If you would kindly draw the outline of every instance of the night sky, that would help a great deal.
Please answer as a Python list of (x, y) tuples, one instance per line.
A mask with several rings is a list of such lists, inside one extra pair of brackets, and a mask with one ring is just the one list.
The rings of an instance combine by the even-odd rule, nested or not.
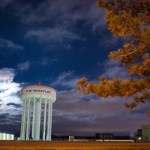
[(108, 53), (112, 50), (119, 48), (123, 42), (120, 38), (112, 36), (110, 31), (107, 28), (104, 18), (105, 11), (96, 7), (96, 0), (10, 0), (0, 0), (0, 132), (14, 133), (18, 135), (20, 134), (20, 130), (22, 107), (22, 103), (20, 99), (20, 92), (21, 88), (27, 85), (41, 83), (55, 88), (57, 92), (57, 99), (53, 106), (53, 119), (52, 132), (56, 135), (93, 135), (97, 132), (111, 132), (120, 134), (123, 133), (129, 134), (134, 132), (144, 124), (149, 124), (149, 118), (145, 117), (144, 113), (150, 106), (150, 104), (142, 104), (132, 111), (124, 107), (124, 103), (131, 100), (131, 98), (110, 97), (106, 99), (98, 97), (94, 95), (81, 95), (76, 89), (76, 80), (84, 76), (89, 77), (87, 78), (95, 83), (100, 75), (106, 75), (109, 79), (117, 76), (123, 79), (130, 76), (129, 75), (124, 67), (123, 69), (117, 62), (108, 61)]

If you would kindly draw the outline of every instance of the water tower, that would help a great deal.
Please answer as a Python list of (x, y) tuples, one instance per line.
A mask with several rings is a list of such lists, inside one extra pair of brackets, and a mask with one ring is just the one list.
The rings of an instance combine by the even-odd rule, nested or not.
[(56, 91), (52, 88), (51, 87), (39, 84), (31, 85), (24, 87), (21, 91), (21, 99), (23, 103), (22, 121), (21, 126), (21, 132), (20, 139), (23, 140), (31, 140), (29, 139), (36, 140), (42, 140), (51, 141), (51, 137), (52, 119), (52, 108), (53, 104), (56, 100)]

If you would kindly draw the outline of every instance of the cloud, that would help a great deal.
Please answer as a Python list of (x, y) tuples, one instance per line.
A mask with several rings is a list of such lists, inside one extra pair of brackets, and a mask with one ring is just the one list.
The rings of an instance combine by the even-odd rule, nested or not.
[[(76, 85), (76, 80), (78, 77), (72, 71), (68, 71), (60, 74), (56, 79), (52, 85), (63, 86), (64, 90), (57, 91), (57, 99), (53, 107), (53, 133), (57, 134), (76, 135), (93, 135), (98, 132), (122, 132), (122, 131), (130, 133), (131, 131), (134, 132), (144, 124), (149, 124), (149, 119), (144, 116), (144, 110), (149, 110), (150, 104), (146, 105), (140, 105), (134, 110), (127, 109), (124, 105), (125, 101), (126, 102), (132, 101), (130, 97), (126, 97), (122, 98), (118, 97), (114, 97), (102, 98), (95, 95), (84, 95), (80, 93), (75, 89)], [(104, 64), (115, 70), (117, 65), (109, 62), (109, 63)], [(105, 72), (111, 77), (116, 76), (113, 74), (110, 75), (110, 72)], [(126, 77), (126, 73), (121, 75), (122, 78)], [(123, 71), (120, 68), (119, 71)], [(69, 89), (66, 87), (70, 87)], [(117, 122), (116, 120), (117, 117)]]
[(21, 50), (25, 48), (21, 45), (14, 43), (14, 42), (0, 37), (0, 47), (3, 48), (8, 49), (12, 49)]
[[(53, 134), (80, 135), (93, 135), (98, 132), (119, 132), (124, 131), (128, 132), (135, 131), (139, 128), (144, 124), (148, 124), (150, 119), (144, 117), (143, 110), (149, 109), (149, 105), (141, 105), (132, 111), (124, 107), (124, 102), (129, 101), (129, 98), (110, 97), (106, 99), (98, 97), (94, 95), (84, 95), (75, 90), (75, 85), (77, 76), (73, 71), (69, 71), (60, 74), (54, 81), (55, 85), (59, 86), (63, 86), (64, 90), (57, 91), (57, 99), (53, 107)], [(14, 129), (8, 129), (8, 126), (12, 125), (13, 127), (17, 126), (18, 129), (15, 129), (15, 132), (20, 133), (20, 127), (22, 108), (22, 104), (19, 97), (18, 93), (21, 88), (21, 84), (12, 81), (7, 84), (4, 79), (4, 83), (0, 83), (1, 90), (4, 90), (0, 94), (0, 107), (1, 105), (0, 117), (2, 124), (0, 124), (0, 129), (8, 131), (14, 131)], [(8, 77), (11, 76), (15, 77), (15, 70), (9, 68), (5, 69), (1, 69), (2, 75), (6, 74)]]
[[(103, 11), (96, 6), (96, 0), (88, 0), (88, 3), (87, 0), (77, 0), (72, 3), (72, 1), (64, 0), (47, 1), (49, 0), (46, 1), (37, 3), (37, 7), (32, 7), (34, 6), (30, 3), (24, 3), (23, 8), (22, 7), (22, 3), (18, 4), (17, 15), (20, 15), (20, 19), (25, 23), (37, 23), (46, 22), (48, 21), (55, 24), (65, 25), (68, 26), (69, 24), (73, 25), (80, 21), (85, 21), (89, 24), (93, 25), (94, 27), (98, 25), (104, 25), (105, 23), (104, 19), (103, 18), (104, 11)], [(21, 7), (19, 10), (19, 6), (21, 5)]]
[[(0, 121), (0, 131), (12, 133), (19, 133), (20, 131), (21, 118), (22, 108), (22, 102), (21, 102), (19, 93), (21, 89), (22, 85), (19, 83), (14, 82), (13, 80), (16, 74), (15, 75), (15, 70), (11, 68), (3, 68), (1, 69), (0, 70)], [(11, 79), (11, 80), (8, 79), (12, 78)]]
[[(7, 113), (13, 115), (15, 113), (14, 110), (18, 112), (19, 110), (20, 112), (20, 110), (13, 107), (11, 106), (13, 105), (9, 105), (7, 104), (13, 103), (17, 105), (20, 105), (21, 103), (20, 99), (19, 94), (18, 94), (21, 89), (21, 84), (14, 82), (13, 81), (13, 80), (15, 76), (15, 70), (11, 68), (3, 68), (1, 69), (0, 70), (0, 80), (1, 78), (0, 87), (0, 102), (1, 108), (0, 115), (3, 114)], [(10, 77), (11, 79), (10, 81), (9, 79)], [(7, 79), (8, 78), (8, 81)]]
[(99, 67), (103, 68), (103, 72), (102, 76), (103, 75), (110, 79), (118, 77), (118, 78), (125, 79), (130, 77), (130, 75), (125, 67), (122, 66), (118, 63), (120, 62), (107, 60), (102, 63), (98, 63), (98, 67)]
[(0, 83), (7, 82), (11, 82), (13, 79), (15, 75), (14, 71), (15, 73), (15, 70), (11, 68), (3, 68), (1, 69), (0, 70)]
[[(61, 47), (64, 43), (68, 43), (75, 40), (83, 40), (86, 38), (81, 36), (82, 28), (87, 28), (87, 26), (89, 31), (103, 30), (102, 29), (105, 25), (105, 21), (103, 17), (104, 13), (104, 11), (96, 6), (96, 0), (87, 0), (77, 0), (72, 3), (72, 1), (64, 0), (60, 0), (50, 1), (46, 0), (46, 1), (35, 2), (36, 4), (36, 8), (32, 3), (24, 2), (23, 5), (20, 1), (18, 4), (14, 4), (15, 15), (20, 18), (21, 21), (25, 24), (30, 24), (30, 28), (26, 31), (25, 37), (30, 39), (31, 40), (36, 40), (41, 43), (46, 42), (52, 44), (50, 45), (54, 45), (53, 42), (56, 43), (62, 44)], [(70, 46), (66, 45), (65, 44), (65, 48)], [(76, 30), (76, 27), (78, 27), (78, 30)], [(43, 27), (41, 30), (41, 26)]]
[[(103, 30), (105, 25), (106, 25), (106, 21), (104, 19), (104, 12), (105, 14), (104, 10), (101, 9), (96, 6), (96, 0), (94, 3), (89, 6), (91, 7), (87, 10), (86, 17), (86, 23), (87, 25), (91, 25), (92, 27), (92, 29), (94, 32), (98, 30), (100, 31)], [(84, 19), (84, 16), (83, 17)]]
[(48, 57), (43, 57), (40, 61), (39, 63), (41, 64), (39, 65), (46, 66), (50, 64), (57, 63), (58, 61), (58, 59), (56, 58), (49, 59)]
[(100, 38), (104, 38), (103, 39), (102, 43), (100, 40), (100, 44), (104, 47), (106, 47), (107, 50), (109, 47), (109, 51), (111, 46), (113, 48), (110, 50), (113, 50), (115, 46), (120, 44), (122, 41), (123, 40), (119, 37), (111, 35), (109, 33), (107, 34), (101, 34), (102, 37)]
[(10, 4), (12, 4), (13, 0), (1, 0), (0, 7), (0, 9), (4, 9)]
[[(149, 119), (144, 116), (143, 111), (141, 113), (140, 110), (147, 109), (149, 108), (149, 104), (148, 106), (142, 105), (135, 110), (132, 111), (126, 108), (125, 109), (124, 102), (129, 99), (124, 98), (124, 99), (117, 97), (113, 97), (115, 98), (110, 97), (106, 99), (98, 97), (94, 97), (91, 95), (83, 95), (79, 93), (75, 90), (65, 90), (67, 91), (62, 91), (57, 93), (57, 99), (53, 107), (53, 133), (71, 135), (94, 135), (94, 133), (101, 132), (119, 132), (123, 131), (128, 132), (135, 131), (143, 125), (149, 123)], [(87, 99), (91, 99), (89, 100), (87, 102)], [(116, 120), (117, 117), (117, 122)]]
[(66, 88), (71, 88), (72, 89), (76, 87), (76, 82), (78, 78), (79, 77), (75, 76), (73, 71), (69, 71), (67, 72), (62, 72), (53, 83), (50, 83), (54, 86), (60, 86)]
[(57, 27), (55, 28), (49, 28), (38, 30), (32, 30), (27, 32), (26, 34), (26, 38), (31, 38), (32, 40), (32, 38), (37, 40), (42, 43), (43, 42), (57, 42), (61, 44), (62, 44), (66, 41), (69, 41), (78, 40), (82, 38), (78, 35), (77, 34), (65, 29), (66, 28)]
[(24, 71), (28, 70), (30, 66), (31, 65), (29, 61), (27, 61), (22, 63), (21, 63), (17, 65), (19, 70)]

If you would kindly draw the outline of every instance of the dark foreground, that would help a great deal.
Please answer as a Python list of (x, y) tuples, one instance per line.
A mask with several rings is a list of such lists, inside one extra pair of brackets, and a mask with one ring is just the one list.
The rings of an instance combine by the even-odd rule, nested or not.
[(30, 141), (0, 141), (0, 150), (150, 150), (150, 143), (140, 143), (122, 142), (44, 142), (40, 141), (36, 142)]

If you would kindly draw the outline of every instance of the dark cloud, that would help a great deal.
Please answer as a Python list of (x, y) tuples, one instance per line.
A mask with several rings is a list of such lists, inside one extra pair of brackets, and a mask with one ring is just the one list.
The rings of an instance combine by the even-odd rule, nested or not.
[(5, 9), (8, 5), (12, 4), (14, 0), (1, 0), (0, 5), (0, 9)]
[[(103, 18), (104, 12), (97, 7), (96, 4), (96, 0), (89, 0), (88, 2), (85, 0), (77, 0), (72, 3), (72, 1), (65, 0), (61, 0), (49, 1), (47, 0), (42, 2), (34, 2), (34, 5), (31, 4), (33, 3), (29, 3), (17, 1), (17, 3), (14, 3), (14, 9), (15, 15), (19, 17), (21, 21), (25, 24), (29, 24), (31, 28), (28, 28), (27, 33), (26, 31), (25, 37), (30, 39), (30, 40), (34, 39), (41, 43), (43, 42), (47, 42), (47, 43), (51, 42), (51, 44), (54, 42), (58, 42), (59, 44), (64, 45), (64, 44), (74, 40), (82, 40), (86, 38), (81, 36), (81, 30), (75, 30), (75, 26), (82, 24), (82, 28), (86, 28), (89, 25), (94, 32), (97, 28), (104, 27), (105, 23), (104, 19)], [(65, 47), (67, 47), (67, 43), (66, 45)]]
[(18, 4), (17, 15), (19, 16), (20, 14), (20, 17), (24, 23), (38, 23), (47, 21), (51, 21), (53, 23), (51, 24), (56, 23), (62, 25), (69, 26), (75, 24), (80, 21), (84, 20), (88, 23), (86, 24), (91, 24), (94, 26), (104, 25), (105, 22), (102, 17), (104, 14), (104, 12), (97, 7), (96, 4), (96, 0), (89, 0), (88, 2), (85, 0), (77, 0), (73, 2), (72, 1), (64, 0), (60, 0), (50, 1), (47, 0), (39, 3), (38, 2), (35, 8), (35, 2), (33, 6), (32, 3), (24, 3), (24, 5), (21, 4), (23, 3)]
[(21, 104), (11, 103), (13, 102), (9, 103), (8, 102), (7, 106), (13, 106), (17, 108), (22, 107)]
[(21, 122), (21, 115), (19, 114), (15, 115), (7, 114), (0, 114), (0, 121), (1, 119), (0, 126), (0, 132), (3, 132), (10, 133), (14, 134), (19, 137), (20, 136)]
[[(144, 109), (146, 110), (145, 106), (141, 106), (135, 109), (138, 111), (132, 111), (126, 108), (125, 109), (124, 102), (131, 98), (124, 98), (124, 100), (118, 97), (116, 97), (112, 98), (112, 97), (105, 99), (92, 96), (87, 96), (79, 94), (77, 91), (72, 90), (70, 91), (66, 91), (57, 93), (57, 99), (55, 103), (54, 102), (53, 119), (53, 133), (71, 135), (94, 135), (94, 133), (99, 132), (112, 132), (114, 133), (124, 131), (130, 133), (131, 131), (133, 132), (144, 124), (146, 124), (149, 122), (148, 118), (144, 117), (143, 114)], [(148, 108), (150, 106), (147, 106), (147, 110)]]
[[(125, 132), (129, 135), (130, 132), (134, 132), (140, 127), (144, 124), (148, 124), (148, 119), (144, 121), (144, 119), (143, 118), (129, 119), (123, 119), (124, 117), (123, 115), (122, 118), (111, 117), (109, 118), (101, 118), (101, 117), (94, 120), (83, 120), (85, 119), (79, 121), (75, 120), (71, 120), (67, 118), (57, 117), (53, 117), (53, 130), (52, 130), (54, 134), (71, 135), (83, 135), (87, 136), (92, 135), (93, 137), (95, 133), (104, 132), (110, 132), (115, 133), (124, 131)], [(61, 127), (60, 124), (59, 124), (61, 121)]]

